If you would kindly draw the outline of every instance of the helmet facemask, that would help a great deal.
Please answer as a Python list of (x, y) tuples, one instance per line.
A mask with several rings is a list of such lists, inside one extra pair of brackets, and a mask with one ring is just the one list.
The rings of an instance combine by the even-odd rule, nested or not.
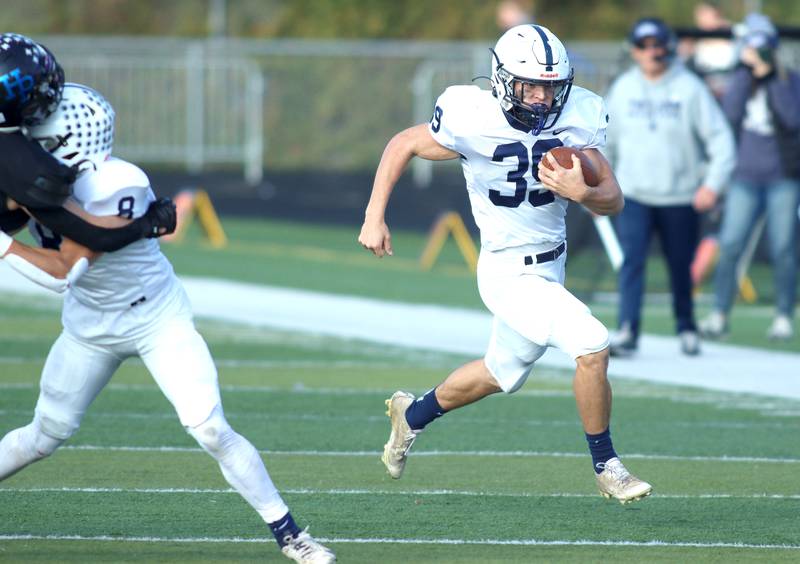
[[(570, 75), (565, 80), (536, 80), (514, 75), (502, 67), (502, 63), (498, 63), (494, 74), (502, 88), (497, 94), (504, 108), (512, 117), (523, 125), (530, 128), (533, 135), (539, 135), (542, 131), (553, 127), (561, 113), (570, 93), (574, 75), (574, 70), (570, 69)], [(524, 101), (526, 97), (526, 90), (535, 86), (540, 86), (553, 91), (552, 101), (550, 105), (543, 103), (528, 104)]]

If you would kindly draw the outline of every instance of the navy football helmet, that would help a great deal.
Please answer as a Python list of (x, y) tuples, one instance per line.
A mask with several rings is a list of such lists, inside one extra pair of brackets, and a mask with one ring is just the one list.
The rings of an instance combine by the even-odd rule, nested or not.
[(0, 37), (0, 128), (7, 128), (34, 125), (40, 123), (56, 109), (60, 100), (64, 84), (64, 72), (51, 52), (44, 47), (25, 36), (12, 33), (2, 33)]

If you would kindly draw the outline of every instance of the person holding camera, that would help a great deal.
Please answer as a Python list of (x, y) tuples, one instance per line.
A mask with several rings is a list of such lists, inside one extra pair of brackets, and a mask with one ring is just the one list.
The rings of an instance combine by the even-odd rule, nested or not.
[(775, 283), (776, 314), (768, 332), (768, 338), (786, 340), (793, 336), (792, 318), (796, 299), (797, 264), (795, 243), (798, 204), (800, 200), (800, 75), (780, 66), (776, 58), (778, 33), (771, 21), (762, 14), (750, 14), (744, 21), (739, 67), (735, 70), (722, 101), (723, 110), (733, 127), (737, 142), (737, 163), (724, 207), (719, 241), (720, 255), (714, 280), (715, 303), (713, 312), (700, 323), (701, 334), (709, 338), (721, 338), (729, 331), (729, 316), (737, 291), (737, 264), (745, 248), (753, 228), (762, 213), (766, 213), (766, 224)]

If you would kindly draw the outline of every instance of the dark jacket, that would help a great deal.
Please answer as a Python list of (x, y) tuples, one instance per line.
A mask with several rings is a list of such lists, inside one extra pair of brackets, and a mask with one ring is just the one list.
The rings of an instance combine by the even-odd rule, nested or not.
[[(769, 182), (782, 177), (800, 178), (800, 75), (791, 71), (774, 72), (760, 80), (755, 79), (747, 67), (742, 66), (735, 70), (721, 101), (724, 111), (734, 129), (737, 143), (737, 164), (733, 177), (755, 183)], [(748, 102), (762, 87), (766, 89), (767, 104), (774, 130), (773, 134), (763, 134), (743, 127)]]

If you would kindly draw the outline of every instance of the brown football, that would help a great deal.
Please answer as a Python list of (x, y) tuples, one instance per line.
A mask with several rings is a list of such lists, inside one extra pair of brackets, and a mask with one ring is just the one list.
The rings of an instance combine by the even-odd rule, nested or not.
[[(562, 167), (570, 169), (573, 167), (571, 156), (575, 155), (581, 160), (581, 167), (585, 183), (592, 188), (598, 185), (599, 179), (596, 170), (589, 159), (583, 152), (572, 147), (561, 146), (553, 148), (549, 152)], [(545, 167), (551, 170), (553, 169), (548, 160), (544, 157), (541, 162)]]

